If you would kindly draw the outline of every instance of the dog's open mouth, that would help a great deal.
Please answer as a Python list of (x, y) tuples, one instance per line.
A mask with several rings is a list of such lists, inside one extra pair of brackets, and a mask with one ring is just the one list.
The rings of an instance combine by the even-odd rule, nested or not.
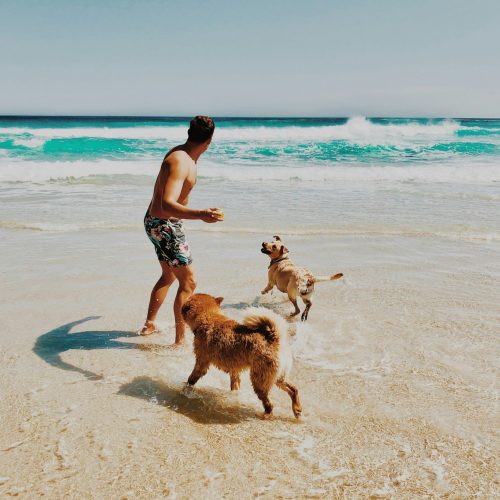
[(268, 254), (272, 253), (264, 247), (262, 247), (261, 250), (262, 253), (270, 255)]

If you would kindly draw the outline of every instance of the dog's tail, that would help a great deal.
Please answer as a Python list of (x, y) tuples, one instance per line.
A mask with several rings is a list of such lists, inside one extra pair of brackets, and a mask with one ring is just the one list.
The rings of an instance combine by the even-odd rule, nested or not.
[(270, 345), (278, 346), (278, 352), (279, 366), (275, 377), (287, 376), (291, 369), (293, 363), (293, 359), (288, 337), (288, 329), (287, 322), (280, 316), (272, 311), (261, 308), (252, 307), (247, 310), (241, 326), (245, 333), (261, 334)]
[(313, 277), (313, 281), (314, 283), (318, 282), (322, 282), (327, 281), (337, 280), (343, 277), (343, 273), (337, 273), (337, 274), (329, 276), (317, 276)]
[(262, 334), (266, 340), (270, 343), (274, 343), (278, 340), (280, 336), (278, 328), (276, 324), (271, 318), (264, 315), (250, 314), (245, 317), (243, 321), (243, 325), (251, 332), (258, 333)]

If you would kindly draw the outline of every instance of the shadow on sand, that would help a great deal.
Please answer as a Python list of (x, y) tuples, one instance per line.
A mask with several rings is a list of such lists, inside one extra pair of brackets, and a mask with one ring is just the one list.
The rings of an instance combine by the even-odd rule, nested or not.
[(291, 316), (290, 313), (292, 312), (293, 308), (290, 303), (288, 297), (284, 294), (280, 295), (272, 293), (264, 298), (260, 296), (256, 296), (252, 302), (222, 303), (221, 308), (223, 310), (229, 310), (234, 309), (242, 311), (251, 307), (267, 309), (283, 317), (283, 319), (292, 325), (298, 323), (300, 316)]
[(256, 296), (252, 301), (247, 302), (227, 303), (223, 302), (220, 309), (232, 309), (243, 310), (252, 307), (268, 309), (277, 313), (282, 313), (283, 306), (289, 303), (288, 297), (284, 294), (280, 294), (273, 292), (264, 296), (260, 295)]
[(189, 418), (195, 422), (205, 424), (236, 424), (249, 419), (255, 419), (257, 413), (256, 409), (252, 409), (241, 405), (241, 403), (228, 401), (228, 397), (213, 391), (201, 388), (185, 391), (182, 386), (169, 384), (157, 379), (143, 376), (136, 378), (129, 383), (122, 385), (118, 394), (130, 396), (145, 400), (168, 408)]
[[(243, 405), (236, 400), (236, 395), (229, 392), (198, 388), (185, 391), (185, 386), (178, 384), (170, 384), (157, 379), (141, 376), (121, 386), (118, 394), (134, 397), (162, 406), (181, 414), (198, 423), (207, 424), (236, 424), (251, 419), (255, 419), (260, 407), (251, 408)], [(102, 375), (78, 367), (62, 360), (61, 354), (70, 350), (116, 349), (134, 349), (146, 351), (159, 351), (170, 350), (171, 346), (147, 343), (124, 342), (120, 339), (137, 338), (136, 333), (124, 331), (101, 331), (91, 330), (75, 333), (71, 333), (72, 328), (85, 322), (99, 318), (99, 316), (91, 316), (63, 325), (39, 336), (32, 351), (50, 365), (65, 370), (80, 373), (90, 380), (102, 380)]]
[(259, 302), (259, 298), (257, 295), (252, 302), (227, 303), (223, 302), (221, 306), (221, 309), (235, 309), (242, 310), (246, 309), (250, 307), (258, 307), (263, 305)]
[(167, 347), (165, 346), (150, 344), (141, 344), (129, 342), (124, 342), (117, 339), (126, 338), (135, 338), (136, 334), (132, 332), (122, 331), (98, 331), (92, 330), (74, 333), (70, 333), (71, 329), (76, 326), (88, 321), (100, 318), (99, 316), (91, 316), (63, 325), (39, 336), (36, 341), (32, 351), (52, 366), (79, 373), (91, 380), (98, 380), (103, 378), (102, 375), (83, 369), (62, 360), (61, 353), (71, 350), (118, 349), (160, 350)]

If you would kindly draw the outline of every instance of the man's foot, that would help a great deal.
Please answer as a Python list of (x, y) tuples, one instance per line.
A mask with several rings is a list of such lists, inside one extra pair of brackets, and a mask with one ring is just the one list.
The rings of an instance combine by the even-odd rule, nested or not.
[(149, 320), (147, 320), (141, 330), (137, 331), (138, 335), (143, 336), (147, 336), (152, 334), (158, 332), (158, 330), (154, 322)]

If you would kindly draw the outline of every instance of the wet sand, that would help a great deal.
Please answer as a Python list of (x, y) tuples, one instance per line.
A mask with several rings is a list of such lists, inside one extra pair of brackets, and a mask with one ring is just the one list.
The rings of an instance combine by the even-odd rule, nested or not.
[[(296, 261), (319, 273), (345, 272), (346, 281), (318, 285), (308, 324), (290, 323), (296, 361), (290, 377), (299, 387), (305, 416), (298, 423), (293, 417), (288, 396), (274, 388), (275, 417), (267, 422), (257, 418), (262, 409), (244, 373), (240, 394), (230, 394), (228, 376), (214, 369), (187, 395), (183, 385), (193, 365), (190, 333), (184, 350), (170, 349), (174, 337), (170, 295), (161, 313), (162, 333), (144, 339), (133, 335), (143, 319), (149, 292), (159, 270), (150, 246), (140, 231), (122, 231), (116, 240), (103, 231), (81, 231), (70, 234), (4, 231), (1, 239), (9, 241), (9, 251), (3, 251), (0, 351), (1, 402), (0, 453), (0, 496), (27, 498), (414, 498), (494, 498), (498, 496), (498, 278), (498, 245), (422, 238), (385, 237), (289, 237), (287, 243)], [(266, 257), (258, 253), (258, 243), (267, 235), (192, 234), (200, 291), (225, 296), (225, 312), (237, 316), (249, 304), (260, 304), (287, 315), (292, 307), (278, 294), (262, 300), (257, 295), (266, 282)]]

